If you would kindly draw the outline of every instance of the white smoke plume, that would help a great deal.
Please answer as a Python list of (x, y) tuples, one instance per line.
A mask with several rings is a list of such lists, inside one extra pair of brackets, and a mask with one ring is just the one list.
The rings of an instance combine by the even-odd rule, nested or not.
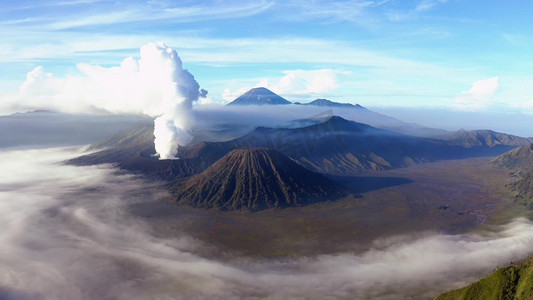
[(140, 49), (140, 60), (129, 56), (119, 66), (107, 68), (85, 64), (77, 64), (80, 75), (70, 75), (66, 77), (59, 77), (47, 72), (40, 66), (29, 72), (17, 95), (1, 105), (3, 110), (55, 110), (71, 113), (100, 113), (105, 112), (115, 114), (144, 114), (158, 119), (155, 123), (155, 147), (161, 159), (175, 158), (178, 145), (187, 145), (191, 140), (190, 130), (194, 123), (191, 104), (207, 94), (206, 90), (200, 90), (199, 85), (192, 74), (182, 67), (182, 63), (176, 51), (161, 43), (149, 43)]
[(154, 140), (155, 148), (161, 159), (173, 159), (177, 153), (178, 146), (190, 144), (192, 137), (188, 132), (193, 121), (192, 108), (192, 102), (197, 101), (201, 94), (205, 97), (205, 90), (200, 91), (199, 85), (194, 78), (188, 71), (183, 69), (181, 61), (175, 50), (172, 49), (161, 43), (144, 45), (141, 49), (141, 59), (139, 62), (139, 71), (162, 76), (151, 80), (156, 80), (155, 84), (160, 83), (163, 101), (163, 108), (162, 113), (154, 122)]

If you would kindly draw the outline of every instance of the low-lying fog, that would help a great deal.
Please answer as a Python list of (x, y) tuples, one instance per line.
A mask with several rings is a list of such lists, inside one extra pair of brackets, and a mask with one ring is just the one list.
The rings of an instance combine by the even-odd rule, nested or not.
[(144, 201), (157, 201), (166, 195), (150, 191), (154, 185), (132, 175), (119, 174), (109, 166), (79, 167), (63, 165), (61, 161), (80, 154), (74, 147), (36, 150), (5, 150), (0, 152), (0, 225), (0, 299), (235, 299), (239, 298), (284, 299), (290, 298), (321, 299), (390, 299), (415, 298), (428, 299), (445, 290), (459, 286), (511, 261), (523, 259), (533, 251), (533, 223), (524, 219), (519, 219), (484, 236), (472, 235), (436, 235), (420, 237), (399, 237), (376, 241), (375, 247), (362, 254), (343, 253), (313, 257), (257, 260), (236, 257), (232, 260), (207, 259), (194, 254), (206, 244), (187, 237), (187, 232), (177, 232), (174, 239), (158, 238), (150, 233), (149, 224), (130, 215), (127, 208), (129, 204)]

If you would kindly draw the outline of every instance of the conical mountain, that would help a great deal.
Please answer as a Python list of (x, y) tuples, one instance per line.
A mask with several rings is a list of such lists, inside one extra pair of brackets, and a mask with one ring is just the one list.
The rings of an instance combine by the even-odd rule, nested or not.
[(224, 210), (258, 210), (279, 207), (291, 207), (300, 206), (316, 202), (334, 199), (341, 195), (333, 182), (324, 176), (310, 171), (297, 164), (277, 151), (264, 148), (255, 148), (253, 149), (238, 149), (232, 151), (203, 172), (174, 187), (173, 192), (178, 202), (201, 208), (216, 208)]
[(252, 89), (240, 96), (227, 105), (278, 105), (291, 104), (291, 102), (276, 94), (268, 89), (261, 87)]

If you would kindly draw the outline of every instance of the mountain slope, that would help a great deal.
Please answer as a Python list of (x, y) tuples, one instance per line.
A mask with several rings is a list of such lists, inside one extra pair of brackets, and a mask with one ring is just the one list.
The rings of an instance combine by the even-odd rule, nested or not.
[(511, 169), (518, 170), (524, 170), (529, 169), (533, 167), (533, 143), (515, 149), (503, 154), (496, 158), (493, 162), (499, 166)]
[(130, 171), (141, 173), (149, 178), (160, 179), (170, 181), (179, 178), (188, 177), (204, 170), (232, 149), (220, 148), (228, 145), (217, 143), (202, 143), (185, 147), (180, 147), (178, 155), (181, 159), (171, 160), (159, 160), (155, 155), (153, 128), (153, 123), (144, 125), (138, 125), (127, 131), (119, 133), (98, 144), (91, 146), (93, 150), (99, 150), (89, 154), (67, 161), (67, 163), (75, 165), (91, 165), (109, 163), (114, 164), (123, 169)]
[(317, 99), (308, 103), (302, 104), (304, 105), (308, 105), (324, 107), (337, 107), (341, 108), (360, 109), (365, 109), (365, 108), (358, 104), (354, 105), (349, 103), (340, 103), (325, 99)]
[(452, 291), (442, 294), (435, 299), (437, 300), (477, 300), (475, 299), (483, 300), (516, 299), (533, 299), (533, 257), (520, 264), (499, 269), (492, 274), (464, 288)]
[(226, 210), (239, 210), (243, 209), (256, 210), (279, 207), (291, 207), (304, 205), (314, 202), (335, 198), (340, 195), (334, 183), (325, 177), (307, 170), (294, 162), (277, 151), (264, 148), (255, 148), (253, 149), (238, 149), (232, 151), (203, 172), (173, 187), (173, 193), (178, 202), (201, 208), (216, 208)]
[(301, 128), (259, 128), (247, 135), (230, 142), (236, 145), (235, 147), (266, 147), (274, 149), (293, 159), (303, 166), (316, 172), (334, 175), (354, 175), (363, 170), (378, 170), (396, 168), (429, 161), (463, 157), (462, 148), (455, 146), (448, 146), (445, 142), (436, 140), (405, 135), (377, 128), (364, 124), (346, 120), (340, 117), (332, 116), (325, 122)]
[(413, 164), (446, 159), (453, 159), (500, 154), (509, 148), (483, 146), (468, 148), (451, 144), (447, 141), (406, 135), (347, 120), (334, 115), (319, 123), (312, 123), (308, 126), (293, 128), (271, 128), (259, 127), (251, 133), (236, 139), (224, 142), (204, 142), (179, 148), (178, 153), (179, 160), (159, 160), (153, 156), (155, 152), (153, 144), (153, 125), (135, 128), (128, 133), (120, 134), (97, 146), (107, 148), (103, 150), (69, 161), (74, 164), (83, 165), (103, 163), (114, 163), (123, 169), (140, 172), (150, 177), (168, 180), (188, 177), (203, 171), (232, 150), (240, 148), (261, 147), (274, 149), (289, 157), (299, 164), (315, 172), (334, 175), (355, 175), (364, 170), (381, 170), (408, 166)]
[(271, 91), (262, 87), (254, 88), (248, 91), (231, 102), (227, 105), (281, 105), (290, 104), (292, 103)]
[(529, 144), (503, 154), (496, 158), (493, 163), (501, 167), (507, 168), (515, 171), (518, 179), (508, 185), (509, 189), (515, 193), (515, 201), (529, 208), (533, 208), (533, 144)]
[(513, 147), (526, 145), (533, 142), (533, 139), (529, 138), (524, 138), (512, 135), (496, 132), (489, 130), (460, 130), (441, 137), (444, 140), (448, 141), (450, 144), (462, 146), (466, 148), (479, 147), (500, 147), (511, 146)]

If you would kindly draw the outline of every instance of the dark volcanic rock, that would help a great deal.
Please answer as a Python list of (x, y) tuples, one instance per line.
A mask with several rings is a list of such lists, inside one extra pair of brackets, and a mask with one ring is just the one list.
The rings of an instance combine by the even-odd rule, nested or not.
[(335, 199), (341, 195), (335, 184), (327, 178), (319, 174), (309, 171), (278, 152), (270, 149), (262, 148), (233, 150), (206, 170), (184, 182), (178, 183), (173, 187), (173, 193), (178, 202), (201, 208), (216, 208), (224, 210), (257, 210), (280, 207), (291, 207), (300, 206), (315, 202)]
[(244, 94), (240, 96), (227, 105), (278, 105), (291, 104), (291, 102), (285, 99), (271, 91), (262, 87), (254, 88), (250, 90)]

